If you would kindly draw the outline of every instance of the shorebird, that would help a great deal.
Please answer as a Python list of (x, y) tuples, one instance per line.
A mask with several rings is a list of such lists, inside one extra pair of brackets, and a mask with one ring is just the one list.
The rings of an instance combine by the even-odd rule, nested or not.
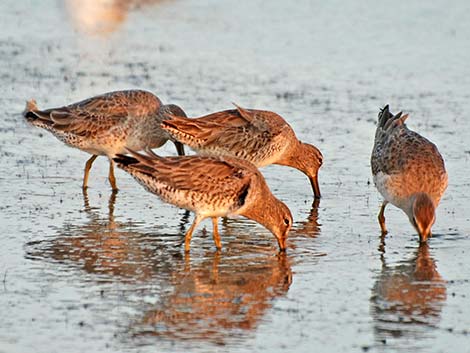
[(185, 235), (185, 252), (189, 251), (192, 234), (199, 223), (206, 218), (211, 218), (213, 226), (213, 238), (217, 249), (221, 249), (221, 242), (217, 224), (218, 217), (234, 215), (242, 215), (259, 223), (271, 231), (276, 238), (281, 251), (285, 251), (287, 235), (292, 225), (292, 216), (288, 207), (271, 193), (262, 175), (255, 166), (248, 162), (240, 159), (228, 157), (210, 157), (194, 156), (172, 157), (160, 157), (150, 151), (145, 155), (128, 149), (131, 156), (119, 155), (114, 159), (118, 166), (132, 175), (144, 188), (160, 197), (163, 201), (194, 212), (196, 216), (191, 226)]
[[(112, 158), (117, 154), (126, 152), (126, 147), (138, 150), (156, 148), (161, 146), (171, 139), (170, 135), (160, 127), (161, 122), (168, 118), (166, 114), (181, 115), (185, 116), (184, 110), (175, 105), (163, 105), (159, 98), (152, 93), (140, 90), (129, 90), (125, 91), (116, 91), (93, 97), (67, 106), (43, 110), (39, 110), (34, 100), (28, 101), (23, 114), (27, 121), (34, 125), (48, 130), (64, 143), (89, 153), (93, 156), (86, 162), (83, 181), (83, 189), (87, 188), (89, 172), (94, 161), (100, 155), (107, 156), (110, 162), (109, 175), (109, 181), (113, 190), (117, 190)], [(183, 144), (173, 140), (179, 155), (184, 155)]]
[(320, 190), (318, 182), (318, 171), (322, 164), (323, 157), (319, 149), (310, 144), (299, 141), (290, 125), (280, 116), (274, 112), (241, 108), (235, 104), (236, 109), (218, 112), (205, 116), (193, 119), (172, 115), (171, 118), (162, 122), (162, 128), (169, 132), (173, 138), (190, 147), (201, 155), (212, 156), (231, 156), (247, 160), (256, 166), (261, 167), (273, 164), (277, 164), (295, 168), (307, 175), (311, 183), (315, 198), (320, 198)]
[(383, 235), (387, 233), (385, 222), (384, 212), (386, 205), (390, 203), (403, 210), (418, 233), (421, 242), (426, 242), (431, 235), (431, 228), (435, 220), (435, 210), (447, 186), (448, 178), (443, 159), (436, 146), (428, 140), (417, 133), (407, 128), (405, 121), (409, 114), (403, 116), (401, 112), (395, 115), (390, 114), (388, 104), (379, 113), (374, 145), (371, 158), (371, 165), (374, 182), (377, 188), (384, 198), (378, 217)]

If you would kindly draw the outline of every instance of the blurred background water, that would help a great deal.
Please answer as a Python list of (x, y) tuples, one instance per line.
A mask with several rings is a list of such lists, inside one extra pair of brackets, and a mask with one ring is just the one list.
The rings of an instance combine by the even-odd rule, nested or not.
[[(95, 0), (66, 0), (21, 1), (3, 0), (0, 4), (0, 104), (3, 116), (0, 122), (0, 195), (1, 240), (0, 255), (0, 352), (154, 352), (213, 351), (382, 352), (470, 352), (470, 318), (469, 197), (470, 29), (470, 3), (463, 1), (297, 1)], [(267, 230), (246, 219), (226, 219), (221, 226), (223, 252), (214, 252), (209, 221), (194, 234), (191, 255), (185, 256), (180, 244), (193, 217), (148, 193), (122, 171), (117, 171), (119, 194), (112, 193), (107, 182), (107, 161), (100, 157), (93, 167), (87, 195), (81, 192), (82, 170), (87, 154), (64, 146), (47, 132), (27, 126), (20, 115), (26, 99), (35, 98), (41, 108), (58, 106), (109, 91), (139, 87), (154, 92), (165, 102), (178, 104), (192, 117), (231, 107), (231, 101), (249, 108), (268, 109), (283, 115), (302, 140), (313, 143), (323, 151), (325, 163), (319, 174), (323, 198), (316, 206), (307, 179), (298, 171), (274, 165), (262, 170), (273, 192), (291, 208), (295, 222), (285, 255), (277, 254), (275, 240)], [(369, 161), (378, 109), (388, 102), (392, 110), (410, 113), (408, 125), (439, 145), (449, 172), (449, 186), (439, 208), (430, 245), (418, 247), (417, 236), (401, 211), (390, 207), (387, 211), (389, 234), (382, 240), (376, 217), (382, 200), (372, 184)], [(164, 154), (176, 153), (170, 144), (157, 152)]]

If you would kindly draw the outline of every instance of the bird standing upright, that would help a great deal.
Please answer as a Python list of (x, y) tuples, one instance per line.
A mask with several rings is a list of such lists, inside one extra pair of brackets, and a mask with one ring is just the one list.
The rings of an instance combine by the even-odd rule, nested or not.
[(418, 233), (421, 242), (426, 242), (431, 235), (431, 228), (435, 221), (435, 211), (447, 186), (448, 178), (443, 159), (436, 146), (428, 140), (417, 133), (407, 128), (405, 121), (409, 116), (400, 114), (392, 115), (387, 104), (379, 113), (374, 145), (371, 157), (371, 165), (374, 182), (377, 188), (384, 198), (378, 217), (382, 232), (387, 233), (385, 222), (384, 212), (386, 205), (390, 203), (403, 210)]
[[(28, 101), (23, 114), (27, 121), (34, 125), (45, 129), (51, 132), (60, 140), (66, 144), (92, 154), (91, 158), (86, 162), (83, 183), (83, 189), (87, 188), (89, 172), (94, 161), (99, 155), (108, 156), (110, 163), (109, 180), (113, 190), (117, 190), (112, 159), (117, 153), (125, 153), (127, 148), (138, 150), (156, 148), (161, 146), (171, 139), (170, 135), (160, 127), (161, 122), (168, 118), (166, 114), (181, 115), (185, 116), (184, 110), (175, 105), (163, 105), (159, 98), (149, 92), (140, 90), (129, 90), (125, 91), (116, 91), (93, 97), (67, 106), (43, 110), (39, 110), (34, 100)], [(179, 155), (184, 155), (183, 145), (174, 140)]]

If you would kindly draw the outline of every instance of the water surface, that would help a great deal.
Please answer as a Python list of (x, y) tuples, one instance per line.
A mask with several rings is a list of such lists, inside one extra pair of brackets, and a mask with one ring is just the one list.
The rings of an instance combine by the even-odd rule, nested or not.
[[(407, 2), (231, 1), (164, 0), (160, 1), (4, 1), (0, 5), (0, 102), (3, 114), (0, 126), (0, 176), (2, 243), (0, 254), (0, 352), (208, 352), (283, 351), (360, 352), (470, 352), (470, 281), (468, 196), (470, 88), (469, 4), (464, 1)], [(64, 146), (47, 132), (27, 126), (20, 115), (26, 99), (35, 98), (40, 107), (57, 106), (111, 90), (143, 87), (156, 93), (163, 101), (178, 104), (192, 117), (231, 107), (231, 101), (246, 107), (274, 110), (287, 119), (301, 139), (315, 144), (323, 151), (325, 163), (319, 175), (323, 197), (319, 205), (313, 203), (308, 179), (297, 171), (274, 165), (262, 170), (273, 192), (291, 208), (295, 222), (285, 255), (279, 255), (274, 237), (261, 226), (242, 218), (221, 222), (222, 252), (214, 252), (210, 222), (205, 222), (194, 234), (190, 256), (182, 251), (183, 236), (192, 221), (192, 215), (156, 199), (122, 171), (116, 171), (120, 192), (112, 193), (107, 182), (107, 161), (102, 157), (94, 163), (86, 195), (80, 189), (86, 154)], [(369, 161), (378, 109), (385, 104), (411, 114), (407, 124), (439, 145), (449, 172), (449, 186), (438, 210), (433, 237), (427, 246), (419, 246), (416, 235), (401, 210), (387, 208), (388, 236), (382, 240), (376, 218), (381, 200), (371, 180)], [(162, 154), (176, 154), (171, 144), (158, 151)]]

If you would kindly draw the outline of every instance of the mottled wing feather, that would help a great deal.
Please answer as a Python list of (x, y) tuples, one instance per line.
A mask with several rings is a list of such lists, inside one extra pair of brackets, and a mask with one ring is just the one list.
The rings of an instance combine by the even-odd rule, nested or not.
[(284, 129), (287, 125), (281, 117), (271, 112), (252, 110), (244, 110), (244, 116), (248, 113), (252, 114), (252, 119), (249, 121), (243, 117), (237, 109), (214, 113), (203, 117), (192, 119), (188, 119), (176, 117), (163, 126), (166, 129), (178, 140), (194, 148), (203, 148), (218, 147), (231, 150), (241, 143), (245, 149), (257, 149), (261, 145), (268, 143)]
[(173, 187), (179, 189), (211, 194), (224, 192), (226, 189), (233, 190), (241, 189), (246, 182), (251, 177), (252, 173), (226, 162), (204, 159), (199, 159), (189, 158), (181, 163), (172, 161), (164, 164), (158, 163), (156, 168), (160, 168), (158, 172), (160, 178)]
[(106, 115), (121, 116), (131, 115), (136, 116), (147, 116), (156, 113), (161, 106), (161, 101), (154, 95), (152, 93), (140, 90), (129, 90), (125, 91), (119, 91), (107, 93), (99, 96), (93, 97), (66, 107), (69, 111), (81, 112), (85, 111), (91, 114), (98, 116)]
[(241, 117), (236, 110), (229, 110), (211, 114), (203, 117), (193, 119), (189, 119), (179, 116), (172, 116), (170, 120), (164, 123), (163, 128), (167, 129), (171, 133), (176, 131), (182, 134), (181, 138), (181, 142), (185, 143), (190, 142), (183, 138), (187, 135), (188, 139), (197, 141), (204, 146), (208, 138), (215, 134), (223, 133), (224, 130), (231, 127), (243, 126), (247, 124), (246, 120)]
[(408, 129), (403, 125), (400, 129), (384, 138), (377, 146), (375, 155), (372, 159), (372, 166), (374, 175), (380, 172), (390, 175), (404, 172), (410, 168), (420, 168), (424, 171), (432, 172), (434, 169), (445, 171), (444, 162), (437, 148), (434, 144), (417, 133)]
[(228, 190), (240, 190), (257, 171), (255, 167), (248, 163), (231, 159), (208, 158), (191, 156), (181, 157), (169, 157), (163, 158), (156, 156), (144, 156), (135, 152), (131, 152), (133, 156), (139, 160), (139, 163), (129, 165), (127, 168), (136, 170), (146, 174), (167, 185), (171, 188), (209, 194), (224, 192)]
[(212, 146), (216, 149), (219, 148), (233, 152), (241, 157), (246, 156), (253, 155), (264, 146), (269, 144), (274, 140), (275, 135), (269, 131), (260, 131), (250, 126), (244, 127), (232, 127), (226, 129), (221, 133), (211, 135), (207, 140), (205, 146), (209, 148)]
[(389, 175), (403, 173), (412, 168), (419, 168), (430, 173), (434, 172), (445, 174), (445, 169), (444, 162), (436, 146), (431, 142), (417, 133), (407, 128), (405, 121), (409, 115), (402, 115), (401, 112), (395, 115), (391, 114), (386, 106), (379, 114), (378, 124), (376, 134), (371, 160), (372, 173), (375, 175), (380, 172)]
[(125, 123), (128, 119), (128, 115), (119, 115), (119, 113), (114, 112), (110, 112), (106, 115), (101, 115), (92, 113), (85, 111), (71, 111), (66, 108), (62, 108), (65, 110), (55, 110), (51, 111), (50, 116), (54, 124), (53, 125), (56, 130), (74, 134), (80, 136), (87, 136), (90, 134), (98, 134), (102, 131), (107, 131), (114, 127)]
[(152, 114), (156, 114), (161, 105), (160, 100), (151, 93), (143, 91), (134, 90), (132, 91), (122, 91), (112, 92), (63, 107), (34, 112), (42, 119), (45, 119), (50, 121), (55, 129), (65, 132), (83, 136), (91, 133), (95, 134), (101, 131), (106, 131), (127, 121), (130, 116), (134, 117), (145, 116)]

